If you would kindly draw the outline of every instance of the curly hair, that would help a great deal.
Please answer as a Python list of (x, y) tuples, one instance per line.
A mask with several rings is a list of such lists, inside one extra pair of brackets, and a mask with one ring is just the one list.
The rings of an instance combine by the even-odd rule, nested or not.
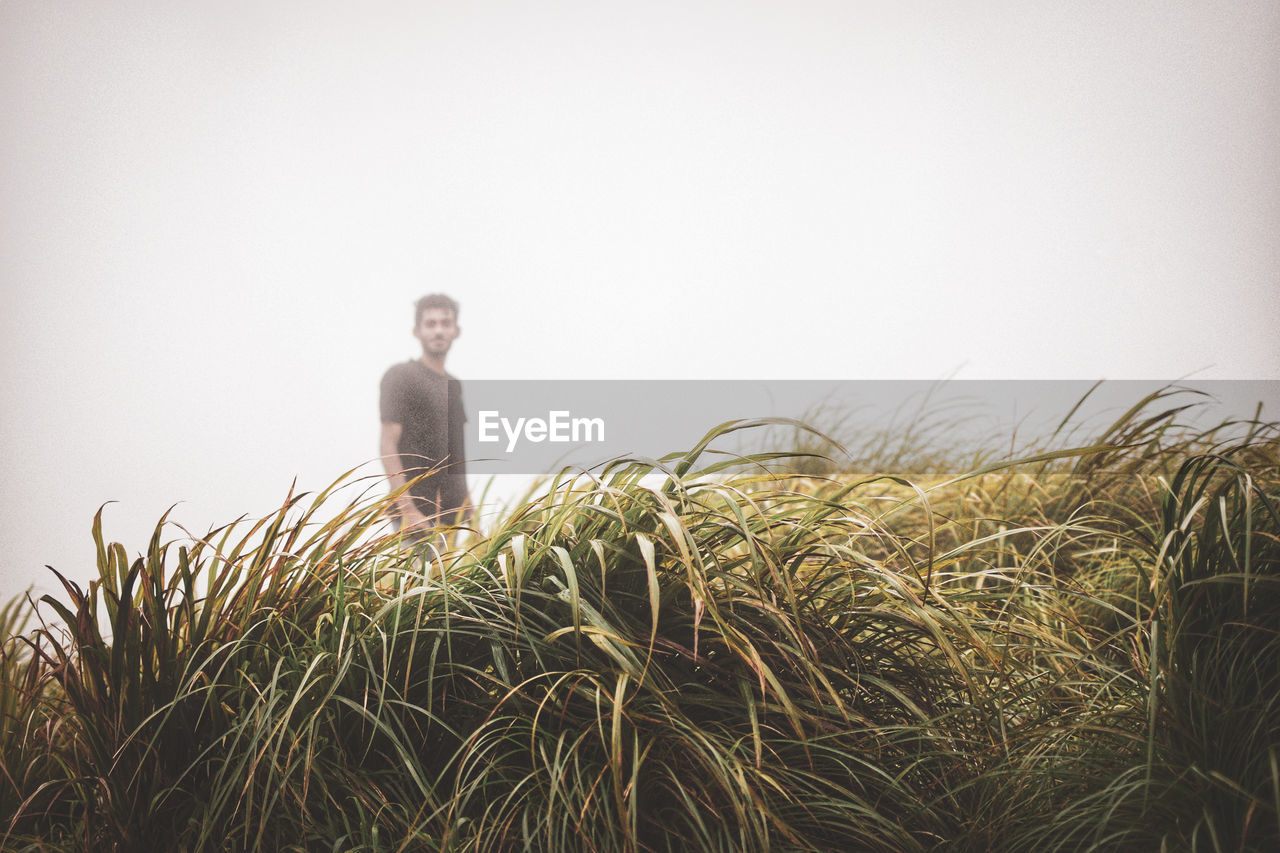
[(420, 324), (423, 313), (430, 308), (451, 310), (456, 324), (459, 312), (458, 302), (448, 296), (437, 292), (420, 297), (415, 304), (415, 326)]

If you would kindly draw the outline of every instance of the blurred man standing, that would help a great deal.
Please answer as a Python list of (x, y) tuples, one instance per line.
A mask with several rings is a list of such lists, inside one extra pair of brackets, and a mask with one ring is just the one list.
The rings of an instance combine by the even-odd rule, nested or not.
[(465, 414), (459, 381), (445, 371), (445, 358), (459, 333), (457, 302), (442, 294), (430, 294), (416, 301), (413, 334), (421, 344), (421, 357), (391, 366), (382, 377), (380, 391), (381, 436), (380, 451), (392, 492), (422, 475), (396, 503), (396, 529), (410, 530), (461, 524), (469, 518), (472, 509), (465, 479), (464, 440)]

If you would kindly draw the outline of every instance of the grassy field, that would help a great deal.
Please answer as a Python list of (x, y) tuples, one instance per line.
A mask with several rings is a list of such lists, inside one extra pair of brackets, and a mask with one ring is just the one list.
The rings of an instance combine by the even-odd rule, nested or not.
[[(619, 463), (593, 477), (563, 475), (487, 531), (417, 551), (380, 536), (382, 502), (348, 497), (350, 487), (290, 500), (271, 518), (228, 526), (199, 541), (170, 541), (163, 520), (140, 556), (104, 540), (96, 523), (99, 579), (43, 599), (36, 615), (19, 601), (8, 606), (0, 685), (0, 830), (5, 850), (254, 850), (829, 851), (1278, 850), (1280, 835), (1280, 437), (1264, 423), (1226, 423), (1208, 431), (1179, 426), (1181, 398), (1155, 395), (1075, 448), (1050, 441), (1018, 461), (981, 458), (961, 477), (892, 477), (912, 448), (854, 454), (858, 474), (824, 459), (825, 438), (740, 461), (700, 446), (655, 464)], [(749, 427), (734, 423), (715, 429), (706, 442)]]

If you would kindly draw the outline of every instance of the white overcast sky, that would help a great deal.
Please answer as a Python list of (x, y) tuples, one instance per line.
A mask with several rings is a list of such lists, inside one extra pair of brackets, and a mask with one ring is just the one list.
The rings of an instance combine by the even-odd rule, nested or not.
[(0, 332), (5, 479), (0, 517), (0, 594), (50, 587), (46, 562), (82, 583), (91, 576), (90, 519), (106, 500), (106, 533), (136, 553), (166, 507), (194, 528), (271, 510), (294, 480), (312, 490), (376, 455), (378, 377), (390, 363), (413, 356), (411, 301), (439, 289), (461, 300), (463, 330), (449, 365), (463, 379), (530, 378), (1280, 378), (1280, 2), (855, 2), (696, 2), (213, 2), (0, 0)]

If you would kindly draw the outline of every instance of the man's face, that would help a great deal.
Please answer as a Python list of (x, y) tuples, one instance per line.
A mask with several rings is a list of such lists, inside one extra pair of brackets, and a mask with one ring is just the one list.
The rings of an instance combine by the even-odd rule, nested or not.
[(414, 331), (414, 335), (421, 343), (425, 354), (436, 357), (443, 357), (449, 350), (453, 342), (460, 332), (453, 311), (445, 308), (428, 308), (422, 312), (419, 322)]

